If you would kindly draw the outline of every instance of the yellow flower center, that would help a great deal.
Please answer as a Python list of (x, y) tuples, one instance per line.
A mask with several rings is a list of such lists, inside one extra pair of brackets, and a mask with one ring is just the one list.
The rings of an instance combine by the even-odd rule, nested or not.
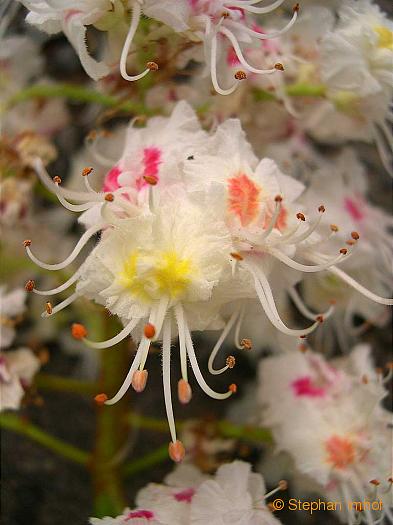
[(185, 291), (191, 280), (192, 267), (191, 262), (187, 259), (182, 258), (173, 250), (152, 254), (146, 254), (134, 252), (128, 258), (119, 277), (118, 282), (130, 291), (130, 293), (138, 299), (147, 302), (157, 299), (164, 295), (166, 295), (173, 299), (178, 297)]
[(392, 31), (386, 27), (381, 25), (377, 25), (374, 29), (378, 36), (378, 47), (383, 48), (385, 48), (393, 51), (393, 31)]

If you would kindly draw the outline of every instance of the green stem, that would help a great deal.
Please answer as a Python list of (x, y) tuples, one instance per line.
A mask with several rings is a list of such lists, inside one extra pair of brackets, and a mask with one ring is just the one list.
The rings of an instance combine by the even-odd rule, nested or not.
[[(294, 97), (306, 96), (311, 97), (324, 97), (326, 94), (326, 87), (322, 85), (303, 84), (299, 83), (300, 84), (296, 84), (288, 85), (285, 89), (287, 95)], [(277, 100), (276, 95), (272, 92), (257, 88), (256, 87), (253, 91), (254, 100), (259, 101), (264, 101)]]
[(51, 450), (61, 456), (81, 465), (88, 466), (91, 460), (91, 455), (55, 437), (50, 435), (35, 425), (14, 414), (6, 413), (2, 413), (0, 416), (0, 427), (12, 431), (29, 438), (43, 446)]
[(34, 381), (35, 386), (43, 390), (50, 390), (90, 395), (97, 393), (98, 384), (92, 382), (83, 381), (41, 373), (36, 375)]
[(166, 444), (147, 454), (123, 466), (123, 474), (126, 476), (132, 476), (140, 472), (156, 465), (162, 463), (169, 460), (168, 451), (168, 445)]
[(18, 92), (7, 100), (5, 104), (5, 109), (21, 102), (32, 99), (53, 98), (63, 97), (73, 101), (84, 103), (96, 103), (108, 108), (112, 108), (122, 112), (147, 115), (155, 113), (141, 104), (127, 100), (125, 101), (113, 96), (101, 93), (92, 89), (83, 86), (70, 84), (59, 84), (49, 85), (41, 84), (31, 86)]
[[(118, 462), (114, 460), (125, 447), (127, 438), (129, 434), (129, 423), (124, 419), (128, 407), (126, 396), (123, 400), (111, 406), (97, 406), (97, 421), (93, 468), (92, 472), (95, 497), (94, 502), (94, 515), (98, 517), (109, 516), (115, 516), (121, 513), (126, 505), (123, 492), (121, 470)], [(109, 396), (114, 394), (123, 380), (129, 365), (129, 353), (126, 341), (119, 345), (115, 349), (103, 350), (98, 353), (101, 363), (101, 371), (97, 393), (105, 393)], [(101, 316), (94, 316), (98, 323), (94, 330), (94, 339), (105, 339), (113, 335), (118, 329), (118, 324), (105, 314)], [(89, 328), (89, 334), (93, 333)]]
[[(217, 429), (223, 437), (241, 439), (265, 443), (272, 443), (272, 438), (271, 433), (268, 429), (245, 425), (237, 425), (229, 421), (219, 420), (215, 423), (217, 428)], [(142, 428), (146, 430), (150, 430), (158, 432), (167, 432), (168, 428), (167, 421), (143, 416), (133, 413), (127, 413), (127, 419), (133, 426)], [(182, 421), (177, 421), (176, 425), (179, 430), (181, 430), (184, 424)]]

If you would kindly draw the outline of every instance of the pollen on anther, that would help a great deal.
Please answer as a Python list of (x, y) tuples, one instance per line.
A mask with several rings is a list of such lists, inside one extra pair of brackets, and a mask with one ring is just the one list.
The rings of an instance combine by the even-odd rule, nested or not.
[(25, 290), (29, 292), (32, 292), (35, 286), (35, 284), (34, 280), (28, 280), (25, 285)]
[(251, 339), (245, 338), (241, 340), (240, 345), (243, 349), (250, 350), (252, 349), (252, 343)]
[(78, 340), (80, 340), (87, 336), (87, 331), (84, 325), (83, 325), (79, 323), (74, 323), (71, 328), (71, 332), (73, 337)]
[(274, 66), (275, 69), (280, 71), (284, 71), (284, 67), (282, 63), (276, 63)]
[(159, 67), (157, 63), (153, 61), (149, 61), (148, 63), (147, 61), (146, 67), (151, 71), (156, 71), (160, 68)]
[(333, 224), (331, 224), (330, 227), (331, 231), (336, 233), (337, 231), (338, 233), (339, 229), (337, 225)]
[(349, 251), (345, 248), (341, 248), (340, 250), (340, 254), (346, 255), (348, 252)]
[(355, 240), (349, 240), (345, 242), (347, 243), (346, 244), (349, 246), (353, 246), (357, 243), (356, 242)]
[(305, 221), (306, 219), (304, 214), (300, 212), (296, 214), (297, 219), (302, 220), (300, 221)]
[(146, 175), (142, 177), (145, 181), (147, 183), (152, 186), (153, 186), (157, 185), (158, 181), (157, 177), (148, 175)]
[(233, 394), (237, 392), (237, 385), (234, 383), (233, 383), (229, 385), (228, 390), (229, 391), (233, 393)]
[(237, 260), (238, 261), (242, 261), (243, 259), (243, 258), (239, 253), (235, 252), (231, 252), (230, 254), (232, 258)]
[(108, 400), (108, 396), (104, 393), (100, 393), (94, 397), (94, 399), (97, 405), (102, 405)]
[(31, 246), (32, 242), (31, 240), (27, 239), (28, 240), (24, 240), (23, 243), (24, 247), (28, 247)]
[(49, 315), (51, 315), (53, 310), (52, 304), (49, 302), (47, 302), (46, 305), (46, 313)]
[(236, 80), (243, 80), (247, 79), (247, 75), (244, 71), (240, 70), (236, 72), (234, 76)]
[(354, 231), (352, 232), (351, 233), (351, 237), (355, 240), (359, 240), (360, 236), (358, 233), (359, 232)]
[(54, 176), (53, 179), (52, 179), (55, 184), (60, 184), (62, 183), (62, 179), (58, 176)]
[(324, 213), (326, 210), (324, 205), (320, 205), (318, 208), (318, 210), (320, 213)]
[(147, 323), (144, 327), (144, 334), (146, 338), (151, 339), (155, 336), (156, 330), (154, 325), (150, 323)]
[(300, 4), (298, 3), (296, 3), (293, 7), (293, 12), (299, 12), (300, 8)]
[(380, 485), (380, 481), (376, 479), (373, 479), (369, 481), (369, 483), (375, 486), (379, 486)]
[(226, 364), (230, 369), (234, 368), (235, 364), (236, 364), (236, 360), (234, 356), (231, 355), (226, 358)]
[(281, 203), (283, 199), (284, 198), (280, 195), (277, 195), (274, 199), (276, 203)]
[(82, 172), (82, 176), (87, 176), (93, 171), (93, 167), (86, 167), (84, 168), (83, 168)]
[(111, 193), (109, 193), (105, 195), (105, 201), (109, 202), (113, 202), (114, 198), (114, 195)]
[(317, 321), (321, 323), (325, 322), (324, 321), (324, 316), (322, 315), (318, 315), (316, 318)]

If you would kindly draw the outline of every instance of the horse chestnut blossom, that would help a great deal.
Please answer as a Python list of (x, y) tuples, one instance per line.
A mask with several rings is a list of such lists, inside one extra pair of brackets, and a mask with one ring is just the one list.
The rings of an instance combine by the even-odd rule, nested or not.
[(126, 509), (122, 515), (115, 518), (90, 518), (90, 525), (120, 525), (124, 524), (137, 525), (147, 524), (158, 525), (204, 525), (208, 523), (219, 525), (226, 523), (233, 525), (277, 525), (281, 522), (273, 516), (267, 505), (266, 500), (275, 493), (286, 488), (286, 481), (280, 481), (279, 486), (267, 494), (263, 478), (260, 474), (251, 472), (251, 466), (241, 460), (220, 466), (213, 478), (202, 475), (199, 470), (191, 465), (182, 465), (167, 476), (163, 484), (149, 484), (138, 492), (136, 499), (137, 508), (133, 510)]
[[(313, 488), (329, 501), (343, 501), (340, 518), (348, 524), (363, 523), (370, 525), (382, 522), (385, 515), (393, 523), (391, 466), (385, 459), (392, 442), (391, 415), (380, 403), (387, 393), (384, 383), (391, 379), (391, 365), (387, 378), (375, 370), (370, 357), (370, 347), (365, 344), (356, 346), (347, 357), (328, 362), (320, 355), (310, 351), (285, 353), (262, 361), (260, 367), (260, 379), (259, 396), (263, 412), (262, 422), (271, 428), (278, 450), (286, 452), (293, 458), (297, 470), (313, 483)], [(348, 503), (358, 501), (382, 501), (379, 511), (375, 513), (367, 507), (360, 513)], [(306, 425), (310, 432), (303, 432)]]
[(124, 32), (124, 28), (128, 26), (127, 34), (120, 56), (120, 71), (123, 78), (130, 81), (135, 81), (158, 69), (158, 64), (153, 61), (147, 62), (145, 71), (131, 76), (127, 71), (127, 61), (131, 46), (142, 14), (167, 26), (173, 31), (183, 34), (192, 42), (204, 44), (204, 53), (209, 67), (214, 90), (223, 95), (231, 94), (238, 86), (239, 82), (248, 76), (242, 69), (235, 74), (235, 82), (228, 88), (221, 88), (217, 78), (217, 64), (223, 39), (228, 39), (234, 47), (234, 51), (244, 69), (257, 74), (272, 74), (283, 68), (281, 64), (273, 64), (267, 69), (258, 69), (248, 63), (240, 46), (240, 42), (249, 44), (277, 37), (290, 29), (295, 23), (299, 9), (299, 3), (294, 6), (292, 19), (281, 29), (270, 34), (254, 29), (254, 15), (271, 13), (283, 4), (285, 0), (276, 0), (269, 5), (261, 7), (257, 5), (262, 0), (236, 0), (230, 2), (226, 0), (170, 0), (163, 2), (152, 0), (131, 0), (124, 2), (117, 0), (81, 0), (69, 2), (62, 0), (55, 2), (47, 0), (20, 0), (29, 10), (26, 21), (51, 34), (63, 31), (78, 54), (82, 64), (88, 74), (95, 80), (108, 75), (111, 70), (108, 60), (96, 61), (89, 53), (86, 42), (87, 27), (91, 26), (106, 33), (109, 42), (118, 38), (118, 34)]
[[(177, 439), (171, 399), (170, 359), (172, 338), (178, 337), (182, 377), (178, 384), (178, 396), (181, 403), (188, 403), (192, 395), (187, 368), (187, 355), (197, 381), (205, 393), (216, 399), (226, 399), (236, 391), (236, 384), (231, 384), (225, 392), (217, 393), (208, 386), (200, 371), (191, 336), (191, 332), (224, 329), (209, 358), (209, 371), (219, 374), (234, 366), (235, 357), (229, 356), (225, 367), (217, 370), (213, 365), (215, 357), (229, 332), (236, 324), (235, 337), (239, 334), (244, 313), (241, 300), (250, 300), (260, 304), (272, 325), (286, 335), (297, 337), (312, 333), (334, 309), (331, 305), (325, 314), (314, 314), (313, 321), (307, 328), (293, 329), (285, 325), (277, 310), (270, 283), (275, 277), (285, 282), (289, 273), (331, 272), (372, 300), (382, 304), (392, 304), (392, 300), (377, 296), (357, 283), (336, 266), (349, 257), (354, 246), (343, 247), (329, 254), (330, 239), (335, 233), (334, 229), (325, 237), (316, 233), (325, 209), (323, 205), (316, 205), (318, 218), (309, 222), (297, 201), (304, 189), (302, 184), (281, 172), (271, 159), (258, 162), (237, 120), (226, 121), (209, 135), (201, 130), (191, 109), (181, 102), (169, 119), (152, 120), (158, 125), (154, 131), (150, 125), (143, 129), (130, 128), (123, 155), (106, 176), (102, 192), (94, 192), (87, 179), (92, 170), (88, 167), (84, 172), (87, 187), (85, 192), (63, 189), (60, 177), (49, 178), (41, 161), (36, 158), (35, 167), (41, 179), (68, 210), (91, 213), (89, 226), (70, 255), (62, 263), (50, 264), (40, 261), (33, 253), (30, 240), (25, 241), (27, 254), (36, 264), (48, 270), (62, 270), (72, 263), (92, 236), (101, 231), (100, 240), (76, 272), (63, 284), (50, 291), (37, 290), (33, 281), (26, 283), (27, 290), (44, 295), (59, 294), (75, 284), (75, 292), (56, 306), (48, 302), (43, 317), (52, 316), (82, 296), (101, 304), (122, 321), (124, 328), (115, 336), (104, 342), (89, 341), (84, 325), (74, 324), (72, 331), (75, 338), (82, 339), (93, 348), (109, 348), (131, 335), (138, 343), (136, 355), (124, 382), (115, 396), (109, 400), (104, 392), (97, 397), (98, 402), (112, 404), (120, 400), (131, 386), (138, 392), (144, 391), (148, 376), (145, 366), (151, 342), (161, 340), (163, 348), (163, 387), (167, 414), (172, 440), (169, 447), (171, 458), (178, 462), (184, 457), (184, 446)], [(245, 338), (236, 345), (241, 348), (250, 345)], [(358, 235), (353, 232), (352, 239), (356, 245)], [(229, 321), (223, 310), (231, 310)], [(185, 139), (179, 148), (181, 134)]]

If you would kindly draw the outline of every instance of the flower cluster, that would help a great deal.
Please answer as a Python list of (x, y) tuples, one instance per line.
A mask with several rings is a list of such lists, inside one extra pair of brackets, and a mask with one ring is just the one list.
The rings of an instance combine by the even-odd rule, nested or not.
[[(325, 207), (321, 202), (322, 196), (311, 187), (304, 199), (305, 186), (297, 180), (282, 173), (275, 162), (267, 157), (258, 162), (237, 119), (228, 120), (209, 133), (202, 129), (192, 108), (182, 101), (177, 105), (170, 118), (154, 117), (142, 129), (130, 124), (125, 141), (123, 154), (106, 175), (101, 193), (94, 191), (89, 183), (90, 167), (83, 171), (87, 192), (63, 189), (60, 177), (49, 178), (40, 159), (35, 160), (36, 170), (45, 185), (54, 192), (66, 209), (81, 213), (80, 220), (87, 229), (69, 256), (62, 263), (50, 264), (40, 261), (33, 253), (30, 240), (25, 241), (26, 252), (35, 263), (47, 270), (60, 270), (71, 264), (92, 237), (101, 232), (100, 240), (83, 263), (65, 283), (52, 290), (40, 291), (31, 280), (26, 285), (26, 289), (42, 295), (53, 295), (75, 285), (75, 292), (58, 305), (47, 304), (43, 317), (52, 316), (82, 296), (92, 299), (120, 318), (125, 327), (115, 336), (103, 342), (90, 341), (85, 326), (75, 323), (72, 330), (74, 336), (94, 348), (110, 348), (131, 334), (138, 346), (134, 361), (118, 393), (109, 400), (104, 392), (96, 400), (110, 405), (120, 400), (131, 386), (138, 392), (144, 391), (148, 376), (145, 366), (151, 342), (161, 340), (163, 348), (163, 387), (168, 420), (171, 434), (170, 455), (177, 462), (184, 457), (184, 447), (177, 439), (172, 406), (170, 369), (171, 341), (178, 336), (182, 376), (178, 383), (179, 401), (189, 403), (192, 393), (188, 378), (187, 357), (200, 387), (213, 398), (226, 399), (236, 391), (236, 384), (230, 384), (226, 392), (216, 392), (209, 387), (200, 371), (191, 335), (193, 331), (223, 330), (209, 357), (209, 372), (219, 375), (235, 365), (235, 356), (228, 356), (224, 367), (216, 368), (214, 364), (217, 353), (232, 329), (237, 349), (247, 348), (252, 345), (246, 333), (241, 337), (243, 320), (258, 307), (275, 329), (288, 336), (301, 339), (315, 331), (333, 312), (334, 294), (326, 302), (324, 312), (311, 313), (294, 288), (304, 275), (326, 272), (354, 289), (356, 293), (380, 305), (392, 304), (392, 300), (381, 297), (370, 291), (339, 267), (357, 250), (359, 234), (355, 229), (337, 237), (338, 225), (324, 226)], [(276, 287), (292, 297), (302, 313), (312, 321), (306, 328), (291, 328), (284, 323), (277, 308), (273, 291)]]

